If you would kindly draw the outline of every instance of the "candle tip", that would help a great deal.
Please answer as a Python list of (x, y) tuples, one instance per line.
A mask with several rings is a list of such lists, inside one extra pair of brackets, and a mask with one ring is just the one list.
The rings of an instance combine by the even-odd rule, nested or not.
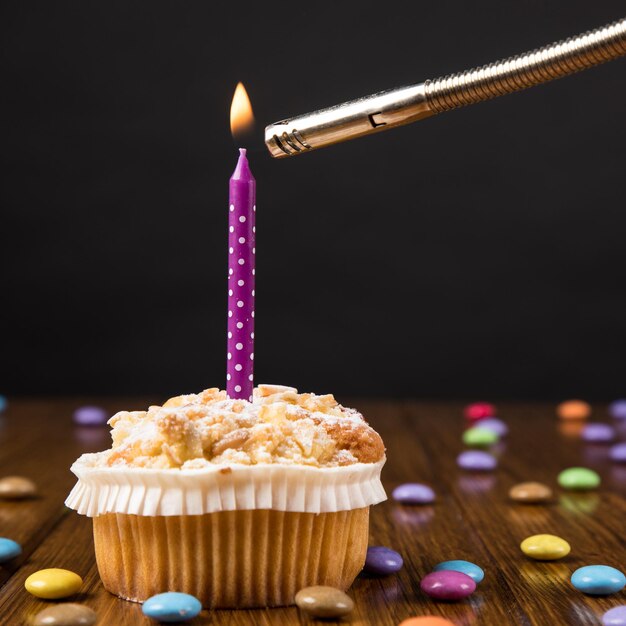
[(239, 148), (240, 155), (243, 157), (246, 157), (247, 151), (247, 149), (245, 148)]

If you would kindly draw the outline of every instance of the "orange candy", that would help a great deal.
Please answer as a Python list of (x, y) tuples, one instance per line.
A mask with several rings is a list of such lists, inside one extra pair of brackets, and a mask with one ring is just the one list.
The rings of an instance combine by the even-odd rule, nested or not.
[(421, 617), (415, 617), (409, 618), (401, 622), (398, 626), (455, 626), (454, 623), (441, 617), (435, 616), (423, 616)]
[(586, 402), (582, 400), (569, 400), (559, 404), (556, 410), (557, 416), (562, 419), (587, 419), (591, 414), (591, 406)]

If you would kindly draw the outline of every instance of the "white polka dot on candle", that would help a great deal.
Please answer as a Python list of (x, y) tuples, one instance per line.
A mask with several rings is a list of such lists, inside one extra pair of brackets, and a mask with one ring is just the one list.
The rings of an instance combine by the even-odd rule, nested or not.
[(237, 350), (242, 350), (243, 348), (243, 344), (241, 343), (237, 343), (235, 347), (236, 347)]
[(242, 365), (240, 364), (236, 364), (235, 366), (235, 370), (237, 371), (241, 371), (242, 369)]
[(232, 332), (229, 331), (228, 334), (228, 338), (231, 339), (232, 337)]
[(229, 248), (229, 253), (232, 254), (234, 253), (234, 248), (232, 247)]
[(256, 252), (256, 250), (254, 247), (252, 250), (253, 254), (257, 253)]
[(240, 258), (238, 261), (239, 265), (244, 265), (245, 261), (243, 258)]
[(256, 205), (253, 205), (253, 211), (257, 212), (256, 211)]
[(242, 308), (244, 305), (243, 301), (240, 300), (237, 302), (237, 306), (238, 308)]
[(252, 275), (255, 275), (256, 271), (255, 273), (255, 269), (252, 269)]
[(252, 290), (252, 296), (255, 296), (255, 290)]
[(229, 382), (231, 379), (231, 375), (229, 374), (227, 374), (227, 377), (226, 377)]
[(239, 217), (239, 221), (242, 223), (244, 223), (246, 221), (246, 217), (243, 215)]
[(242, 329), (243, 327), (243, 323), (238, 321), (236, 325), (238, 329)]
[(256, 228), (254, 225), (253, 227), (253, 231), (255, 234), (256, 230)]
[(234, 271), (231, 267), (229, 270), (229, 275), (232, 275)]
[(232, 289), (228, 291), (228, 295), (231, 296), (233, 295), (233, 291)]
[(253, 331), (250, 335), (251, 339), (254, 339), (254, 333)]
[(232, 317), (233, 316), (233, 312), (232, 311), (228, 311), (228, 317)]
[(254, 360), (254, 353), (251, 353), (250, 355), (250, 359), (253, 360)]
[(236, 385), (234, 388), (236, 392), (241, 392), (241, 388), (242, 389), (240, 385)]
[(245, 241), (245, 237), (240, 237), (238, 240), (238, 241), (240, 244), (244, 244), (246, 240)]
[(230, 211), (233, 212), (235, 207), (234, 206), (232, 203), (229, 208)]
[(255, 311), (251, 312), (251, 317), (254, 318), (255, 316), (255, 312), (253, 312)]
[(244, 286), (245, 282), (244, 280), (240, 279), (237, 284), (241, 287), (242, 286)]
[(234, 231), (234, 226), (230, 226), (229, 228), (229, 232), (233, 233)]
[(229, 352), (227, 356), (227, 357), (229, 361), (232, 357), (232, 354)]
[(248, 377), (249, 381), (251, 381), (252, 383), (253, 379), (253, 374), (250, 374)]

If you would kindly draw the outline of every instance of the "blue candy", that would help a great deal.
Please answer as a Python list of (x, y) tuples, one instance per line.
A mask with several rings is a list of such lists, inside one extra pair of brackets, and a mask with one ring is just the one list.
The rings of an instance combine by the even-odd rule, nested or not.
[(144, 615), (158, 621), (167, 623), (187, 621), (197, 616), (201, 611), (202, 607), (200, 601), (193, 596), (188, 594), (175, 592), (168, 592), (153, 596), (145, 601), (142, 608)]
[(477, 426), (484, 429), (490, 430), (495, 433), (501, 437), (507, 436), (508, 432), (508, 427), (505, 422), (495, 417), (480, 420), (477, 424)]
[(22, 550), (21, 546), (16, 542), (10, 539), (0, 537), (0, 563), (10, 560), (21, 554)]
[(626, 419), (626, 399), (622, 399), (614, 401), (610, 406), (609, 411), (610, 415), (615, 418), (620, 419)]
[(389, 548), (382, 546), (373, 546), (368, 548), (363, 572), (367, 574), (377, 576), (385, 576), (399, 571), (403, 566), (403, 560), (400, 554)]
[(620, 571), (612, 567), (604, 565), (590, 565), (578, 569), (571, 575), (571, 583), (577, 590), (590, 595), (606, 595), (618, 592), (626, 586), (626, 576)]
[(626, 626), (626, 605), (622, 605), (613, 608), (609, 610), (603, 615), (602, 622), (604, 626)]
[(435, 499), (435, 493), (429, 486), (417, 483), (407, 483), (398, 486), (393, 491), (392, 496), (395, 500), (404, 504), (427, 504), (432, 503)]
[(473, 579), (476, 584), (480, 583), (484, 578), (484, 571), (480, 567), (473, 563), (463, 560), (451, 560), (449, 561), (441, 562), (433, 568), (433, 571), (454, 571), (463, 573)]
[(102, 408), (101, 407), (88, 405), (77, 408), (74, 412), (73, 415), (74, 422), (81, 425), (90, 426), (102, 425), (106, 424), (110, 416), (109, 412)]

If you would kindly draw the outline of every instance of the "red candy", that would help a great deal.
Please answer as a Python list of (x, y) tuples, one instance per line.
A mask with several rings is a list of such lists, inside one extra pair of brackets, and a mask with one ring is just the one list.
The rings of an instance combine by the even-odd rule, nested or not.
[(496, 414), (496, 409), (494, 405), (484, 402), (478, 402), (466, 406), (464, 410), (464, 415), (466, 419), (474, 421), (490, 417), (494, 417)]

